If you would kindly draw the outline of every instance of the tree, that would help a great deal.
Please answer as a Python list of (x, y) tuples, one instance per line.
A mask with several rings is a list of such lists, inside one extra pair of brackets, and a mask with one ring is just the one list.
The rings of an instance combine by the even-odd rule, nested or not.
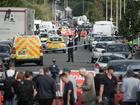
[(129, 0), (127, 3), (126, 12), (123, 17), (121, 21), (120, 20), (119, 29), (120, 34), (127, 35), (125, 36), (132, 35), (136, 35), (138, 32), (139, 25), (138, 10), (140, 9), (139, 6), (140, 6), (138, 2), (136, 2)]

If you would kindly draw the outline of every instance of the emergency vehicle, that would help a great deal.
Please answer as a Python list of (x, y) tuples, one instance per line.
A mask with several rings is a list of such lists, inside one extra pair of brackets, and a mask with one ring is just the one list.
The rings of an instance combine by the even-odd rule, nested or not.
[(41, 46), (41, 42), (38, 36), (32, 35), (28, 36), (30, 35), (23, 35), (15, 37), (13, 41), (14, 41), (13, 44), (12, 52), (11, 57), (12, 61), (14, 61), (16, 65), (23, 63), (30, 63), (32, 62), (37, 64), (38, 65), (43, 65), (43, 51)]

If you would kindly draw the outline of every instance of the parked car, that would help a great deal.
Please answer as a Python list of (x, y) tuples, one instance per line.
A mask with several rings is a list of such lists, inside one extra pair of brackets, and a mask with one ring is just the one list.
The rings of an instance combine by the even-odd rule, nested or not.
[(130, 60), (124, 59), (126, 60), (113, 60), (109, 62), (108, 61), (107, 67), (112, 66), (115, 70), (115, 74), (118, 76), (124, 76), (125, 75), (127, 71), (129, 66), (131, 65), (131, 67), (133, 67), (140, 64), (140, 60)]
[(95, 46), (97, 43), (102, 43), (111, 44), (115, 43), (115, 37), (111, 36), (101, 35), (96, 35), (98, 36), (94, 36), (90, 43), (89, 48), (90, 51), (92, 51), (92, 50)]
[(0, 80), (2, 78), (4, 70), (5, 70), (5, 67), (4, 62), (2, 57), (0, 57)]
[(93, 49), (92, 48), (92, 52), (91, 63), (95, 63), (96, 61), (99, 57), (99, 55), (100, 57), (105, 50), (107, 45), (106, 43), (97, 43)]
[(105, 52), (113, 53), (117, 53), (125, 55), (126, 58), (128, 58), (131, 53), (129, 46), (125, 44), (119, 43), (115, 43), (113, 44), (108, 44), (106, 48)]
[[(1, 58), (4, 65), (0, 65), (1, 66), (3, 66), (1, 68), (3, 69), (7, 69), (10, 63), (11, 47), (7, 44), (0, 44), (0, 58)], [(1, 63), (0, 62), (0, 64), (1, 64)], [(4, 67), (5, 67), (6, 68), (4, 68)]]
[(95, 64), (95, 66), (94, 70), (98, 72), (100, 68), (102, 68), (107, 67), (107, 63), (112, 60), (120, 60), (125, 59), (125, 56), (121, 54), (111, 53), (103, 53), (97, 60)]
[(135, 72), (137, 75), (139, 71), (140, 73), (140, 65), (138, 64), (131, 65), (131, 63), (127, 68), (127, 70), (131, 70)]
[(9, 45), (12, 49), (12, 40), (2, 40), (1, 39), (0, 44)]

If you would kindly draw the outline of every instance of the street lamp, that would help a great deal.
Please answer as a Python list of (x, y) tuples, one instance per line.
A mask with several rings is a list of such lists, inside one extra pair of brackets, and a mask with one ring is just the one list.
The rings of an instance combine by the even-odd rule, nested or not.
[(112, 21), (112, 0), (111, 1), (111, 16), (110, 20)]
[(126, 4), (126, 0), (124, 0), (124, 13), (125, 15)]
[(84, 16), (85, 8), (85, 1), (83, 0), (83, 14)]
[(118, 0), (116, 0), (116, 26), (118, 29)]
[(122, 18), (122, 0), (120, 0), (120, 21)]
[(106, 22), (108, 19), (108, 0), (106, 0)]

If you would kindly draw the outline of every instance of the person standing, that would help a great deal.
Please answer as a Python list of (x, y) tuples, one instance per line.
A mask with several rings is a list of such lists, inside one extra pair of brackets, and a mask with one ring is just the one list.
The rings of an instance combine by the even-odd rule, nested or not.
[(108, 68), (108, 72), (106, 74), (102, 79), (101, 83), (100, 84), (100, 89), (98, 102), (101, 103), (103, 103), (105, 105), (114, 105), (114, 97), (117, 87), (117, 79), (114, 75), (114, 68), (110, 66)]
[(4, 86), (4, 105), (13, 105), (13, 104), (15, 100), (14, 99), (15, 93), (14, 89), (14, 85), (16, 81), (15, 76), (16, 78), (16, 73), (14, 64), (11, 64), (10, 67), (10, 69), (5, 71), (5, 75)]
[(59, 69), (57, 65), (56, 64), (56, 60), (54, 59), (52, 60), (53, 64), (49, 67), (49, 70), (53, 79), (56, 81), (58, 80), (56, 80), (59, 75), (60, 70)]
[(76, 87), (83, 89), (82, 90), (83, 92), (82, 95), (82, 101), (83, 105), (96, 105), (96, 94), (95, 89), (94, 78), (89, 74), (85, 68), (81, 68), (80, 71), (80, 75), (84, 77), (85, 79), (83, 84), (81, 87), (80, 85)]
[(139, 90), (140, 92), (140, 80), (134, 77), (135, 75), (133, 71), (132, 70), (128, 70), (126, 74), (126, 78), (124, 78), (122, 83), (122, 87), (121, 91), (124, 93), (123, 104), (124, 105), (136, 105), (137, 93)]
[(24, 73), (20, 71), (17, 73), (15, 84), (14, 82), (14, 86), (15, 96), (14, 104), (12, 105), (17, 105), (17, 101), (19, 96), (19, 90), (18, 92), (21, 81), (25, 80), (24, 79)]
[(67, 62), (71, 62), (69, 61), (74, 62), (74, 56), (73, 51), (74, 47), (73, 49), (74, 44), (74, 40), (73, 40), (72, 36), (69, 36), (68, 43), (67, 41), (68, 53), (68, 58)]
[(22, 81), (20, 81), (20, 84), (17, 89), (18, 93), (17, 98), (18, 103), (17, 101), (17, 105), (33, 105), (33, 99), (36, 93), (35, 86), (32, 80), (33, 76), (33, 73), (29, 71), (26, 71), (24, 77), (25, 75), (25, 79)]
[(107, 68), (103, 67), (105, 68), (100, 68), (99, 71), (98, 75), (97, 73), (96, 76), (94, 77), (95, 83), (96, 96), (99, 97), (100, 85), (103, 78), (106, 73)]
[(68, 68), (64, 68), (63, 70), (66, 75), (67, 75), (68, 79), (72, 82), (74, 91), (74, 95), (75, 103), (77, 102), (77, 89), (76, 85), (77, 87), (76, 83), (76, 79), (70, 75), (71, 70)]
[(65, 85), (64, 86), (63, 99), (63, 105), (75, 105), (74, 95), (74, 91), (72, 83), (68, 78), (66, 74), (65, 73), (61, 73), (63, 74), (60, 74), (60, 78), (64, 83)]
[(44, 69), (43, 67), (44, 75), (38, 77), (36, 80), (37, 95), (39, 101), (39, 105), (52, 105), (53, 101), (54, 98), (55, 100), (56, 96), (56, 83), (54, 79), (50, 76), (49, 75), (49, 71), (47, 67), (45, 67)]

